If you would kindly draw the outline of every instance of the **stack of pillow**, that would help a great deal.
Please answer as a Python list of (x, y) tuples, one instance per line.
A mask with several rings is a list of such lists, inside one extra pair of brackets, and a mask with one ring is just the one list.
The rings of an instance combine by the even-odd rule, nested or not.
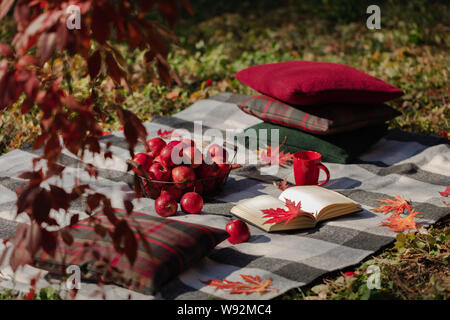
[(385, 122), (401, 114), (383, 103), (398, 98), (404, 94), (401, 90), (379, 79), (348, 66), (340, 64), (308, 61), (292, 61), (253, 66), (236, 73), (236, 79), (262, 94), (245, 99), (237, 105), (245, 112), (265, 121), (248, 129), (267, 129), (270, 142), (270, 129), (279, 129), (280, 144), (287, 136), (286, 141), (282, 148), (285, 152), (294, 152), (300, 150), (312, 150), (322, 153), (324, 162), (348, 163), (380, 138), (386, 131)]

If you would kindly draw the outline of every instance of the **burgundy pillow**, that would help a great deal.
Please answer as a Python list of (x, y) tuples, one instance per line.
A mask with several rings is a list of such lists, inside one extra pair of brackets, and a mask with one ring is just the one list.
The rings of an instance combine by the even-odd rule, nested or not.
[(404, 94), (401, 90), (379, 79), (346, 65), (333, 63), (306, 61), (292, 61), (253, 66), (236, 73), (236, 79), (261, 93), (290, 104), (307, 105), (343, 103), (356, 104), (377, 104), (397, 98)]
[[(89, 219), (84, 220), (73, 226), (71, 232), (73, 239), (73, 244), (68, 247), (59, 235), (57, 239), (60, 244), (53, 257), (48, 255), (41, 249), (34, 261), (35, 266), (49, 271), (53, 275), (66, 275), (66, 267), (74, 264), (80, 266), (82, 281), (96, 281), (101, 274), (104, 282), (114, 284), (146, 294), (154, 294), (166, 283), (210, 253), (215, 246), (229, 236), (226, 231), (211, 227), (175, 220), (151, 216), (145, 213), (133, 212), (129, 216), (124, 210), (116, 209), (116, 217), (125, 221), (135, 230), (140, 229), (151, 249), (152, 257), (150, 257), (146, 248), (142, 241), (138, 241), (138, 251), (134, 265), (130, 266), (125, 254), (120, 255), (115, 251), (112, 236), (107, 231), (103, 237), (99, 235)], [(100, 213), (94, 216), (106, 230), (111, 231), (112, 226), (105, 214)], [(134, 234), (138, 238), (141, 234)]]

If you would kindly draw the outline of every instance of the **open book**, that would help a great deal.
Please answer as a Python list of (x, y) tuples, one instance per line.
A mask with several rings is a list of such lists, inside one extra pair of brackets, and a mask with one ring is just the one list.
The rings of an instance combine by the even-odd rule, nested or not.
[[(360, 211), (359, 204), (352, 200), (334, 191), (317, 186), (298, 186), (289, 188), (282, 192), (278, 198), (268, 195), (263, 195), (240, 201), (231, 210), (232, 214), (268, 232), (297, 229), (310, 228), (315, 227), (318, 222), (324, 220), (355, 212)], [(283, 222), (275, 223), (266, 223), (268, 219), (264, 217), (262, 210), (267, 209), (286, 209), (285, 198), (296, 203), (301, 202), (301, 209), (312, 214), (300, 214), (287, 223)]]

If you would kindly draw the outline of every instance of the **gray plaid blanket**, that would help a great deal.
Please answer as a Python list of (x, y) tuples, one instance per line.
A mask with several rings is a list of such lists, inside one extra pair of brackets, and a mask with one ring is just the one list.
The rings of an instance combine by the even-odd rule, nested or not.
[[(294, 232), (269, 234), (251, 226), (251, 237), (248, 242), (232, 246), (227, 240), (218, 245), (210, 255), (166, 285), (156, 296), (147, 296), (115, 286), (106, 286), (104, 290), (107, 298), (116, 299), (131, 297), (135, 299), (208, 299), (212, 297), (227, 299), (271, 299), (293, 288), (305, 285), (323, 275), (358, 263), (384, 246), (393, 242), (396, 234), (379, 224), (386, 216), (370, 210), (379, 204), (376, 200), (398, 195), (412, 200), (413, 207), (424, 216), (418, 220), (425, 225), (432, 224), (449, 213), (449, 207), (445, 206), (439, 193), (450, 183), (450, 155), (448, 141), (435, 137), (426, 137), (394, 129), (360, 157), (357, 164), (346, 165), (326, 163), (331, 173), (331, 179), (325, 187), (338, 191), (360, 203), (364, 211), (321, 223), (314, 229)], [(292, 167), (282, 168), (274, 175), (261, 175), (255, 166), (246, 166), (232, 172), (220, 196), (212, 203), (205, 204), (203, 213), (198, 215), (176, 215), (175, 219), (223, 228), (231, 218), (230, 208), (239, 200), (263, 194), (278, 196), (281, 191), (272, 185), (272, 181), (286, 178), (293, 183)], [(202, 121), (203, 129), (242, 130), (261, 121), (240, 111), (235, 104), (246, 96), (226, 93), (196, 103), (172, 117), (160, 117), (144, 124), (150, 135), (154, 137), (159, 129), (166, 130), (181, 128), (194, 131), (194, 121)], [(112, 198), (114, 207), (122, 207), (122, 199), (133, 194), (128, 184), (130, 178), (124, 160), (130, 158), (122, 131), (101, 138), (103, 143), (111, 142), (115, 158), (104, 161), (99, 157), (87, 157), (84, 162), (95, 164), (100, 168), (98, 180), (90, 179), (78, 160), (66, 151), (60, 161), (67, 167), (59, 185), (70, 188), (76, 175)], [(29, 148), (11, 151), (0, 157), (0, 239), (13, 235), (18, 222), (27, 222), (26, 217), (15, 217), (15, 188), (25, 182), (17, 177), (20, 173), (31, 168), (32, 159), (37, 153)], [(202, 281), (213, 279), (241, 280), (240, 274), (258, 275), (263, 279), (272, 278), (274, 287), (279, 290), (264, 294), (232, 295), (205, 285)], [(14, 274), (5, 263), (0, 270), (0, 287), (27, 291), (30, 278), (35, 276), (40, 270), (28, 266)], [(153, 199), (134, 199), (133, 203), (137, 211), (154, 214)], [(83, 284), (77, 298), (89, 298), (96, 289), (95, 284)], [(52, 284), (43, 270), (36, 286), (43, 287)], [(70, 213), (82, 213), (83, 209), (80, 204), (71, 208)], [(62, 222), (71, 219), (66, 215), (55, 217)]]

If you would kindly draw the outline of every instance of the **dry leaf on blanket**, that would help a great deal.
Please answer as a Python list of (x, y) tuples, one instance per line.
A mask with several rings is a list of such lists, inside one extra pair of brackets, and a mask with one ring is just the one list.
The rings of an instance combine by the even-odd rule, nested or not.
[(293, 186), (292, 184), (288, 182), (286, 178), (279, 182), (275, 182), (274, 180), (273, 184), (274, 186), (283, 191)]
[(166, 139), (171, 138), (172, 135), (174, 130), (170, 130), (170, 131), (168, 130), (162, 131), (160, 128), (157, 132), (158, 136), (163, 139)]
[(398, 215), (404, 212), (404, 210), (411, 211), (411, 207), (410, 202), (405, 200), (403, 197), (399, 196), (394, 196), (395, 200), (391, 199), (377, 200), (376, 201), (384, 203), (386, 203), (386, 205), (381, 205), (378, 207), (371, 209), (375, 212), (381, 212), (385, 214), (389, 214), (392, 210), (392, 215)]
[(442, 197), (446, 197), (450, 195), (450, 186), (447, 186), (445, 190), (443, 192), (439, 192), (439, 193)]
[(285, 203), (288, 210), (282, 209), (281, 208), (273, 209), (274, 208), (261, 210), (264, 215), (263, 218), (271, 218), (264, 222), (264, 224), (285, 222), (287, 225), (291, 220), (297, 216), (302, 214), (307, 215), (314, 217), (314, 215), (305, 211), (301, 210), (301, 204), (300, 200), (296, 205), (295, 202), (285, 198)]
[(414, 218), (419, 212), (412, 210), (407, 217), (403, 217), (399, 215), (392, 215), (391, 217), (387, 218), (387, 222), (383, 221), (381, 224), (382, 226), (386, 226), (390, 228), (393, 232), (402, 232), (410, 230), (418, 230), (416, 223)]
[(268, 278), (265, 280), (263, 282), (259, 276), (243, 275), (241, 274), (242, 279), (247, 283), (236, 281), (230, 281), (225, 279), (221, 280), (211, 280), (204, 282), (202, 282), (210, 286), (216, 287), (216, 289), (229, 290), (229, 294), (245, 294), (258, 293), (262, 295), (271, 290), (279, 291), (278, 289), (271, 287), (272, 283), (272, 279)]

